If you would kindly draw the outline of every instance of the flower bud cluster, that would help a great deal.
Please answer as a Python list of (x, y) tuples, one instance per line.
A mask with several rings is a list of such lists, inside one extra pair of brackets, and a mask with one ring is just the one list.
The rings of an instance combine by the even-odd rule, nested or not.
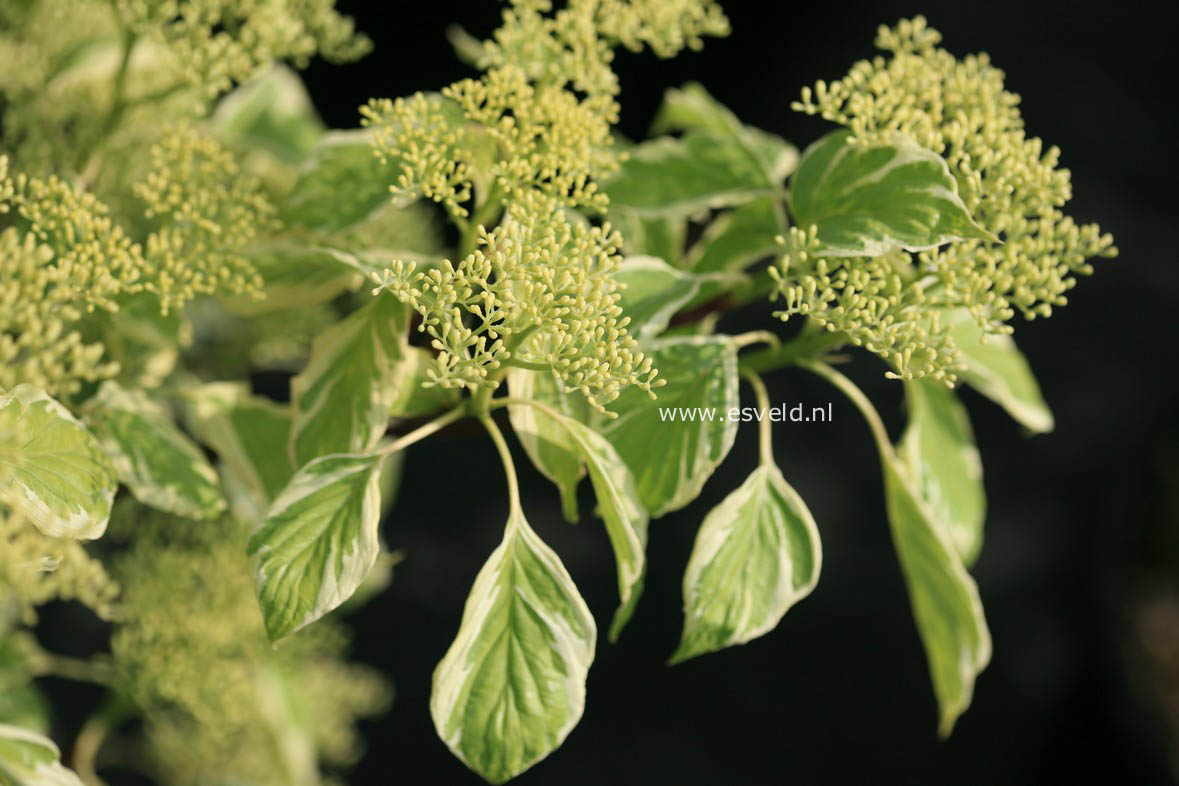
[(928, 377), (954, 383), (959, 353), (947, 334), (938, 308), (931, 308), (924, 282), (912, 280), (912, 258), (906, 251), (894, 251), (875, 257), (823, 257), (815, 228), (791, 227), (781, 241), (785, 250), (777, 265), (768, 268), (777, 288), (771, 293), (771, 300), (784, 299), (784, 307), (773, 314), (784, 320), (794, 315), (804, 315), (828, 330), (846, 334), (851, 343), (883, 357), (893, 368), (887, 376), (899, 378)]
[(336, 62), (357, 59), (371, 49), (371, 41), (355, 32), (353, 20), (334, 11), (334, 0), (163, 0), (114, 0), (115, 13), (123, 26), (140, 36), (158, 42), (169, 52), (179, 81), (194, 88), (205, 98), (212, 98), (254, 75), (273, 62), (288, 59), (301, 68), (316, 54)]
[[(551, 369), (567, 388), (581, 391), (599, 410), (630, 383), (651, 391), (656, 373), (627, 331), (610, 274), (618, 265), (619, 236), (607, 226), (596, 227), (564, 212), (573, 208), (602, 213), (608, 202), (598, 183), (620, 167), (610, 128), (618, 120), (618, 82), (610, 66), (615, 44), (637, 49), (648, 45), (661, 57), (701, 45), (701, 36), (728, 34), (728, 23), (716, 3), (685, 0), (572, 0), (556, 12), (549, 0), (513, 0), (492, 40), (484, 42), (478, 60), (485, 73), (444, 88), (442, 95), (373, 101), (361, 111), (381, 157), (400, 163), (400, 177), (390, 188), (400, 201), (424, 196), (443, 205), (460, 226), (468, 226), (475, 241), (473, 251), (456, 265), (449, 261), (419, 272), (412, 263), (395, 262), (377, 282), (422, 314), (421, 327), (438, 353), (430, 381), (437, 385), (475, 389), (497, 386), (504, 363)], [(483, 222), (502, 207), (502, 223), (491, 230)]]
[[(73, 538), (55, 538), (46, 535), (15, 513), (0, 506), (0, 608), (14, 608), (24, 623), (31, 625), (36, 623), (36, 607), (54, 600), (75, 600), (87, 606), (102, 618), (109, 619), (114, 615), (118, 586), (105, 570), (100, 562), (89, 555), (81, 541)], [(0, 442), (10, 439), (11, 435), (0, 434)]]
[(853, 132), (855, 144), (873, 144), (899, 131), (944, 157), (957, 183), (959, 194), (976, 223), (1000, 240), (965, 240), (912, 255), (893, 254), (877, 259), (824, 260), (822, 273), (802, 237), (787, 240), (787, 257), (779, 267), (780, 293), (788, 296), (784, 316), (803, 312), (847, 332), (887, 358), (901, 377), (932, 375), (953, 380), (952, 357), (936, 314), (947, 308), (966, 308), (987, 334), (1011, 333), (1009, 321), (1018, 313), (1027, 319), (1050, 316), (1053, 308), (1065, 305), (1077, 274), (1091, 274), (1090, 258), (1116, 256), (1112, 238), (1093, 224), (1080, 226), (1060, 210), (1072, 195), (1068, 170), (1058, 168), (1060, 151), (1026, 134), (1017, 95), (1004, 90), (1004, 75), (983, 53), (959, 59), (937, 46), (942, 37), (919, 17), (879, 31), (876, 45), (892, 55), (857, 63), (843, 79), (804, 89), (795, 109), (845, 125)]
[(599, 410), (630, 384), (649, 391), (657, 385), (651, 359), (638, 350), (635, 339), (626, 331), (627, 317), (622, 316), (616, 282), (609, 274), (620, 264), (618, 235), (609, 229), (570, 219), (553, 198), (532, 190), (510, 204), (502, 224), (491, 230), (480, 228), (476, 249), (456, 266), (449, 261), (419, 271), (414, 264), (397, 262), (376, 282), (421, 313), (420, 330), (428, 335), (438, 355), (428, 374), (431, 384), (473, 390), (498, 384), (496, 371), (507, 363), (550, 367), (567, 389), (581, 392)]
[(185, 125), (171, 130), (150, 150), (152, 169), (133, 189), (146, 206), (146, 214), (158, 227), (145, 241), (143, 253), (152, 276), (151, 289), (159, 295), (164, 313), (180, 307), (199, 294), (230, 293), (261, 296), (263, 281), (250, 261), (240, 253), (255, 237), (277, 227), (276, 210), (267, 199), (257, 179), (243, 173), (233, 155), (214, 140)]
[(116, 513), (115, 534), (133, 534), (133, 543), (117, 561), (113, 570), (123, 588), (123, 611), (111, 642), (116, 688), (142, 711), (153, 764), (161, 782), (186, 786), (214, 783), (246, 783), (281, 786), (292, 783), (283, 747), (291, 742), (292, 729), (283, 722), (292, 716), (300, 718), (297, 743), (305, 746), (311, 769), (301, 777), (317, 776), (313, 762), (350, 765), (359, 755), (360, 741), (354, 725), (357, 719), (383, 710), (391, 697), (388, 684), (374, 669), (343, 660), (349, 642), (343, 630), (327, 620), (299, 633), (276, 648), (267, 639), (258, 609), (242, 526), (230, 517), (193, 523), (131, 504)]
[(110, 218), (106, 207), (93, 196), (54, 176), (45, 180), (7, 173), (7, 159), (0, 155), (0, 214), (15, 213), (18, 222), (0, 233), (0, 390), (28, 382), (56, 395), (75, 393), (84, 381), (95, 381), (115, 374), (117, 365), (103, 361), (103, 344), (88, 342), (79, 325), (85, 314), (96, 310), (117, 311), (116, 296), (145, 288), (146, 264), (140, 249)]

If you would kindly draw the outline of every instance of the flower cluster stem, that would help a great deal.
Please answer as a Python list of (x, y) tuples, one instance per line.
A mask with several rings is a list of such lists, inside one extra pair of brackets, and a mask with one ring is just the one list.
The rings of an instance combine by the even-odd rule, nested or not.
[(808, 328), (792, 341), (751, 353), (741, 358), (740, 363), (741, 369), (755, 373), (761, 374), (791, 365), (797, 365), (802, 361), (816, 359), (846, 343), (848, 338), (842, 333)]

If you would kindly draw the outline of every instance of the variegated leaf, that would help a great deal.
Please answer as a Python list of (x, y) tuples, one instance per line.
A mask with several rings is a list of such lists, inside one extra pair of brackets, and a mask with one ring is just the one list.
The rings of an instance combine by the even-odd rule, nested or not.
[(773, 463), (762, 463), (745, 482), (708, 513), (699, 530), (683, 581), (685, 622), (681, 642), (671, 661), (676, 663), (701, 654), (750, 641), (772, 630), (791, 606), (811, 592), (818, 580), (822, 558), (819, 534), (808, 508)]
[(392, 407), (401, 394), (401, 387), (409, 378), (405, 362), (407, 316), (406, 307), (390, 294), (382, 293), (356, 312), (331, 327), (315, 340), (307, 367), (290, 382), (293, 413), (291, 454), (297, 467), (323, 455), (364, 451), (374, 446), (386, 429)]
[(95, 438), (63, 405), (31, 385), (23, 384), (0, 396), (0, 441), (6, 455), (0, 455), (0, 499), (29, 520), (45, 534), (56, 537), (97, 538), (106, 530), (117, 485), (116, 472)]
[(898, 133), (889, 144), (851, 144), (851, 131), (841, 130), (830, 133), (807, 149), (791, 182), (791, 208), (797, 224), (803, 227), (816, 226), (824, 256), (877, 256), (900, 248), (913, 251), (929, 249), (957, 239), (995, 239), (975, 223), (958, 194), (956, 182), (944, 159)]
[(627, 388), (608, 408), (618, 416), (601, 422), (599, 429), (631, 469), (642, 502), (654, 518), (691, 503), (731, 448), (736, 436), (737, 422), (724, 417), (728, 410), (739, 405), (736, 352), (729, 338), (721, 336), (658, 338), (646, 348), (666, 385), (658, 389), (657, 400), (635, 387)]
[(465, 764), (492, 784), (502, 783), (528, 769), (559, 746), (579, 720), (584, 710), (586, 677), (594, 656), (596, 629), (592, 615), (556, 554), (532, 531), (521, 512), (512, 511), (503, 540), (478, 573), (466, 604), (457, 637), (435, 670), (430, 707), (438, 735)]
[(379, 471), (383, 457), (380, 453), (322, 456), (300, 469), (270, 507), (265, 524), (250, 539), (249, 554), (256, 558), (256, 586), (268, 634), (274, 642), (313, 622), (348, 599), (366, 577), (379, 555), (378, 527), (380, 514)]
[(906, 463), (917, 490), (939, 521), (943, 524), (967, 567), (974, 562), (981, 548), (986, 502), (982, 479), (982, 464), (973, 436), (968, 414), (953, 392), (940, 382), (912, 380), (905, 382), (909, 416), (909, 424), (898, 448), (899, 455)]
[(124, 388), (109, 379), (86, 404), (85, 417), (111, 461), (120, 479), (141, 503), (187, 518), (204, 519), (215, 516), (226, 507), (216, 473), (199, 447), (174, 425), (164, 409), (141, 392)]
[(54, 742), (43, 735), (16, 726), (0, 725), (0, 784), (15, 786), (83, 786), (83, 782), (75, 773), (62, 765), (60, 751)]

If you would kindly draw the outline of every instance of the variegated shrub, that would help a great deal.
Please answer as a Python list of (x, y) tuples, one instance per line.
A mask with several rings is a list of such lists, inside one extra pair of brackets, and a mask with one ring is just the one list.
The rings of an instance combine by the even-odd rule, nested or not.
[[(390, 691), (383, 675), (346, 661), (348, 633), (333, 611), (382, 591), (397, 558), (381, 537), (404, 453), (462, 418), (480, 422), (502, 457), (506, 479), (504, 536), (475, 577), (453, 641), (435, 669), (430, 709), (439, 737), (463, 763), (493, 784), (509, 780), (553, 752), (580, 721), (595, 650), (621, 635), (643, 593), (650, 521), (691, 504), (735, 444), (737, 419), (666, 419), (667, 410), (740, 408), (744, 379), (760, 421), (758, 466), (703, 519), (683, 577), (684, 629), (673, 663), (767, 635), (820, 581), (822, 526), (776, 463), (763, 375), (794, 367), (820, 375), (849, 397), (870, 424), (883, 470), (886, 513), (937, 699), (943, 736), (966, 709), (992, 644), (970, 567), (980, 550), (985, 509), (980, 459), (956, 385), (973, 385), (1033, 433), (1052, 429), (1052, 416), (1011, 336), (1013, 318), (1049, 317), (1094, 258), (1115, 256), (1111, 238), (1064, 215), (1071, 188), (1058, 151), (1025, 132), (1017, 102), (985, 55), (955, 58), (920, 17), (879, 30), (881, 55), (802, 92), (793, 108), (828, 119), (834, 129), (801, 152), (775, 134), (745, 125), (697, 83), (668, 90), (647, 142), (615, 138), (624, 87), (610, 66), (617, 47), (669, 57), (731, 31), (714, 0), (509, 0), (489, 41), (458, 32), (452, 40), (477, 75), (431, 92), (367, 102), (354, 129), (326, 130), (289, 63), (361, 57), (371, 45), (327, 0), (242, 3), (223, 0), (0, 0), (0, 783), (94, 785), (105, 738), (136, 736), (142, 772), (160, 783), (316, 786), (360, 756), (355, 719), (384, 710)], [(576, 522), (580, 481), (587, 476), (617, 564), (618, 605), (605, 637), (557, 553), (530, 526), (504, 428), (508, 425)], [(112, 623), (111, 654), (83, 661), (44, 651), (32, 634), (40, 604), (75, 598)], [(98, 682), (108, 693), (62, 763), (35, 679), (44, 675)], [(829, 357), (839, 348), (864, 347), (905, 390), (909, 427), (895, 445), (870, 402)], [(805, 322), (794, 338), (718, 332), (718, 317), (742, 307)], [(289, 373), (289, 401), (257, 396), (248, 382), (258, 368)]]

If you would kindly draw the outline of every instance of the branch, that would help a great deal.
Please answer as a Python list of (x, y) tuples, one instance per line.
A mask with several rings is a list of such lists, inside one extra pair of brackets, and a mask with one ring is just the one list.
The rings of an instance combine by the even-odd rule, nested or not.
[(454, 422), (469, 414), (468, 404), (464, 403), (441, 415), (427, 423), (395, 440), (380, 451), (383, 455), (390, 455), (403, 449), (439, 431)]
[(485, 414), (480, 419), (494, 442), (503, 464), (508, 485), (510, 510), (513, 515), (521, 513), (518, 483), (514, 462), (507, 444), (502, 432), (490, 416)]
[(56, 654), (45, 650), (31, 638), (24, 644), (31, 673), (37, 677), (56, 677), (81, 682), (88, 682), (109, 687), (114, 681), (113, 667), (109, 660), (99, 657), (90, 660)]
[(824, 378), (847, 396), (862, 414), (875, 439), (882, 462), (887, 462), (895, 459), (894, 449), (886, 429), (875, 408), (863, 392), (848, 378), (825, 363), (812, 361), (799, 361), (798, 365)]
[(761, 374), (787, 366), (800, 364), (801, 361), (817, 359), (829, 351), (839, 347), (847, 342), (847, 338), (844, 334), (823, 329), (805, 330), (794, 340), (776, 347), (771, 347), (748, 355), (740, 360), (740, 367), (745, 370)]
[(759, 422), (759, 452), (761, 465), (773, 465), (772, 436), (772, 426), (769, 416), (769, 401), (768, 392), (760, 376), (750, 370), (743, 370), (741, 374), (750, 384), (754, 392), (758, 407), (762, 413)]

